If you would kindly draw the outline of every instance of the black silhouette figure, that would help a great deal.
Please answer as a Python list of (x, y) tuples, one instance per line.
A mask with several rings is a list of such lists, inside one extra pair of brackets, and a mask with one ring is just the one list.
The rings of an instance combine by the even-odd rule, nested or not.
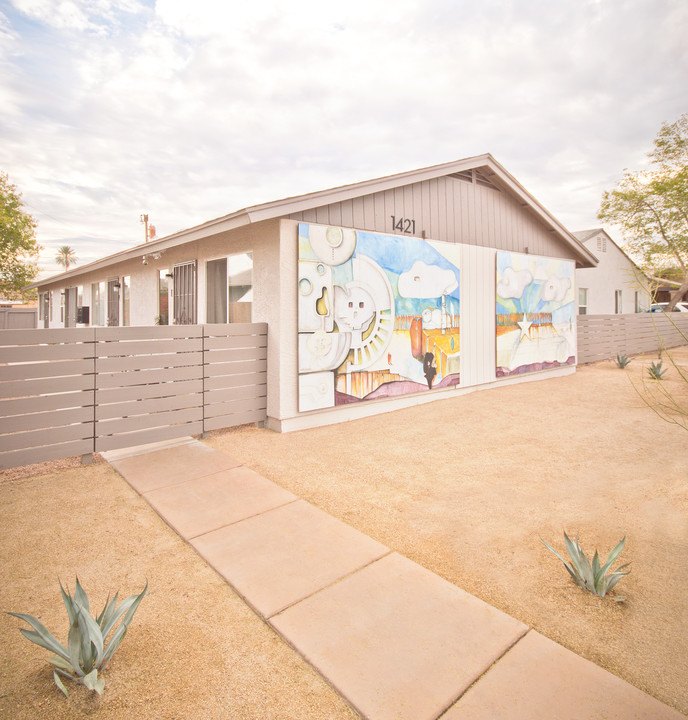
[(423, 374), (425, 375), (429, 389), (432, 389), (432, 385), (435, 377), (437, 373), (436, 367), (434, 363), (435, 358), (433, 353), (425, 353), (423, 361)]

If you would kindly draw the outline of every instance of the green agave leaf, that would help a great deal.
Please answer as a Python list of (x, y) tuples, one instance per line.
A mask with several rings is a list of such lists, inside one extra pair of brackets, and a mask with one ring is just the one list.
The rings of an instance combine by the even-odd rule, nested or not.
[(594, 592), (595, 585), (595, 581), (592, 566), (585, 553), (581, 549), (580, 558), (580, 563), (582, 570), (582, 575), (587, 588)]
[(22, 628), (20, 631), (26, 638), (38, 645), (62, 657), (66, 660), (70, 660), (68, 651), (47, 629), (41, 622), (32, 616), (26, 614), (9, 612), (9, 614), (25, 621), (34, 628), (34, 632)]
[(66, 688), (60, 679), (57, 670), (53, 670), (53, 677), (56, 685), (63, 693), (67, 697), (69, 697), (69, 694)]
[(93, 669), (93, 670), (84, 676), (81, 682), (90, 690), (95, 690), (98, 694), (102, 694), (104, 687), (104, 681), (102, 678), (98, 678), (98, 673), (97, 669)]
[(54, 655), (48, 658), (48, 662), (70, 673), (73, 671), (71, 663), (59, 656)]
[(148, 580), (140, 594), (130, 596), (123, 601), (119, 608), (114, 611), (108, 621), (103, 627), (103, 638), (106, 638), (121, 616), (125, 616), (122, 622), (126, 625), (130, 623), (132, 618), (148, 589)]
[(626, 538), (624, 537), (610, 552), (608, 557), (604, 564), (600, 569), (599, 574), (602, 575), (606, 575), (606, 574), (618, 557), (624, 548)]
[(580, 555), (581, 551), (577, 541), (574, 543), (565, 532), (564, 534), (565, 544), (574, 566), (581, 580), (584, 581), (584, 578)]
[(80, 610), (78, 614), (78, 620), (83, 635), (88, 642), (88, 657), (88, 668), (84, 668), (88, 672), (94, 664), (98, 666), (102, 659), (104, 644), (101, 629), (97, 622), (93, 619), (91, 615), (84, 610)]
[(68, 637), (69, 659), (75, 672), (81, 677), (84, 676), (82, 652), (83, 640), (81, 631), (77, 617), (74, 622), (70, 627)]
[(110, 597), (110, 593), (109, 592), (103, 609), (100, 614), (96, 617), (96, 621), (102, 629), (102, 621), (104, 617), (109, 606)]
[(558, 558), (559, 558), (564, 565), (566, 569), (571, 576), (577, 584), (582, 585), (583, 584), (579, 575), (569, 563), (551, 546), (547, 543), (544, 539), (540, 538), (541, 542)]
[(86, 612), (90, 614), (90, 609), (88, 596), (80, 584), (77, 575), (74, 597), (75, 602), (79, 604)]
[(596, 550), (593, 560), (592, 567), (594, 578), (595, 585), (598, 580), (598, 575), (600, 568), (600, 563), (598, 551)]
[(102, 662), (100, 666), (100, 670), (104, 670), (119, 645), (125, 636), (128, 626), (123, 623), (115, 630), (110, 641), (105, 649)]
[(65, 591), (60, 581), (59, 580), (60, 588), (63, 599), (69, 618), (69, 622), (70, 626), (74, 622), (75, 618), (75, 611), (73, 601), (71, 595), (68, 591), (66, 593)]
[(628, 573), (623, 573), (619, 575), (615, 574), (610, 575), (608, 581), (608, 585), (607, 589), (609, 590), (613, 589), (618, 582)]

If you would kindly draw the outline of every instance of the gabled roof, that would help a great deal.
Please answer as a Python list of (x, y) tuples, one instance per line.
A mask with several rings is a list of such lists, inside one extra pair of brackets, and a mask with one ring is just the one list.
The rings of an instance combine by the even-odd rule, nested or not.
[(478, 169), (477, 181), (481, 184), (493, 185), (514, 195), (522, 207), (527, 208), (570, 248), (574, 256), (586, 266), (597, 266), (597, 258), (529, 193), (489, 153), (469, 158), (315, 192), (248, 207), (201, 224), (106, 257), (75, 269), (29, 285), (29, 289), (103, 268), (122, 261), (138, 258), (243, 226), (266, 220), (284, 217), (310, 209), (445, 176), (457, 175)]
[(582, 244), (586, 242), (600, 234), (603, 234), (608, 241), (632, 264), (637, 271), (646, 277), (649, 277), (611, 236), (602, 228), (596, 228), (582, 231), (574, 231), (573, 234)]

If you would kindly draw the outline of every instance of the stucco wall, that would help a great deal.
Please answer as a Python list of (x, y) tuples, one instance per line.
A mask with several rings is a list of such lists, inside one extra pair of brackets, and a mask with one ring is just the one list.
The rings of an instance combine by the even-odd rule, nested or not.
[[(587, 314), (615, 314), (615, 290), (622, 290), (622, 313), (635, 313), (635, 292), (639, 291), (641, 308), (647, 310), (650, 303), (649, 293), (643, 287), (638, 271), (626, 255), (610, 240), (602, 234), (591, 238), (583, 244), (600, 259), (597, 268), (581, 269), (576, 270), (577, 288), (588, 288), (588, 307)], [(602, 245), (606, 250), (598, 249), (598, 239), (607, 241)]]

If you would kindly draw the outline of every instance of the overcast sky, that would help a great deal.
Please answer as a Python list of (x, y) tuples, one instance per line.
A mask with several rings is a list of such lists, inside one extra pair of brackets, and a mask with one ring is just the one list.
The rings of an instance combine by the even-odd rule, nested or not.
[(57, 246), (72, 245), (81, 264), (143, 242), (140, 214), (147, 212), (160, 237), (250, 205), (489, 152), (570, 231), (600, 226), (596, 216), (602, 191), (613, 187), (625, 168), (640, 169), (663, 121), (672, 122), (688, 109), (688, 2), (684, 0), (350, 0), (340, 3), (311, 0), (0, 0), (0, 167), (23, 194), (27, 209), (38, 221), (42, 274), (58, 272), (54, 259)]

